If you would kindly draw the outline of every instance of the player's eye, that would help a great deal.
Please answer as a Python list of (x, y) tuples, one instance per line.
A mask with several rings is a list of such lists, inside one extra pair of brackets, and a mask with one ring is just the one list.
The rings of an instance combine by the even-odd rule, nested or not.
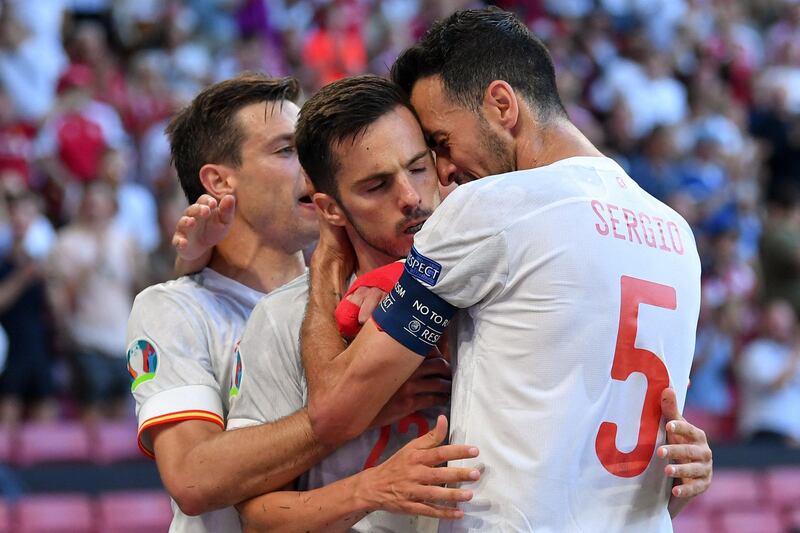
[(375, 192), (381, 189), (386, 185), (386, 181), (385, 180), (381, 180), (374, 185), (367, 189), (366, 191), (372, 193), (370, 192)]
[(279, 149), (276, 153), (283, 155), (293, 155), (295, 152), (295, 148), (293, 145), (289, 145)]
[(419, 167), (410, 169), (410, 172), (413, 174), (421, 174), (426, 172), (427, 171), (427, 167), (425, 166), (421, 166), (423, 167)]

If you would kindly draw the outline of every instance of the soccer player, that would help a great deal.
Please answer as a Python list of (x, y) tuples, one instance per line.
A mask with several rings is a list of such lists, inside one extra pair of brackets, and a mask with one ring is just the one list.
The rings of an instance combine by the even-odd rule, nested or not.
[[(464, 520), (443, 523), (439, 530), (526, 531), (595, 530), (600, 523), (608, 531), (671, 531), (669, 477), (698, 479), (673, 488), (672, 495), (683, 496), (706, 488), (710, 474), (710, 449), (669, 467), (666, 461), (681, 450), (680, 444), (661, 445), (662, 390), (672, 385), (681, 405), (687, 386), (699, 305), (700, 265), (691, 229), (678, 214), (642, 190), (614, 161), (604, 157), (569, 121), (557, 94), (553, 64), (546, 49), (513, 15), (491, 8), (462, 11), (433, 26), (420, 43), (404, 53), (393, 66), (393, 78), (407, 91), (436, 155), (440, 180), (462, 183), (442, 204), (416, 236), (401, 279), (351, 345), (344, 349), (331, 316), (351, 270), (343, 235), (321, 239), (310, 266), (311, 288), (302, 334), (303, 357), (309, 389), (308, 411), (317, 438), (331, 445), (358, 436), (387, 399), (419, 365), (459, 309), (456, 336), (457, 363), (453, 380), (451, 441), (478, 445), (485, 470), (474, 488), (476, 499), (462, 505)], [(667, 425), (678, 443), (689, 426), (677, 420)], [(346, 367), (342, 378), (331, 382), (330, 369)], [(460, 466), (478, 466), (477, 460), (466, 460)]]
[[(294, 147), (298, 84), (293, 78), (273, 79), (258, 75), (245, 75), (208, 87), (172, 120), (167, 130), (179, 179), (188, 199), (193, 202), (205, 193), (228, 204), (237, 203), (228, 232), (216, 248), (208, 267), (197, 274), (148, 288), (135, 299), (128, 326), (128, 363), (139, 422), (140, 448), (155, 458), (166, 489), (175, 501), (172, 531), (236, 531), (240, 529), (239, 517), (231, 505), (284, 486), (331, 451), (314, 442), (305, 409), (274, 423), (223, 432), (235, 348), (251, 310), (262, 296), (305, 272), (301, 251), (317, 237), (317, 221), (313, 206), (305, 200), (307, 189)], [(377, 469), (366, 476), (370, 486), (384, 487), (391, 482), (406, 484), (405, 499), (430, 486), (403, 473), (416, 457), (405, 455), (395, 462), (395, 468)], [(428, 475), (438, 474), (430, 460), (419, 466)], [(413, 398), (402, 398), (400, 403), (416, 404)], [(385, 499), (379, 498), (372, 505), (381, 507)], [(442, 447), (429, 450), (435, 456)]]
[[(355, 251), (356, 270), (363, 284), (379, 268), (407, 256), (417, 232), (439, 203), (438, 181), (433, 159), (406, 95), (395, 84), (383, 77), (368, 75), (341, 80), (324, 87), (301, 107), (296, 134), (299, 159), (315, 187), (314, 201), (328, 223), (345, 229)], [(306, 390), (299, 345), (299, 335), (308, 294), (308, 277), (304, 275), (260, 301), (248, 322), (238, 350), (228, 423), (229, 429), (280, 419), (304, 407)], [(332, 523), (360, 511), (374, 509), (360, 507), (357, 495), (348, 495), (347, 486), (329, 485), (380, 463), (415, 438), (434, 428), (441, 409), (425, 409), (384, 427), (369, 430), (350, 441), (309, 470), (295, 488), (304, 490), (315, 489), (302, 498), (292, 497), (284, 507), (275, 500), (276, 496), (256, 499), (241, 507), (245, 525), (272, 530), (300, 524), (304, 530), (334, 530)], [(416, 516), (374, 512), (352, 527), (358, 531), (421, 532), (429, 521)], [(416, 377), (427, 377), (441, 394), (428, 396), (431, 406), (448, 402), (450, 381), (439, 376), (450, 371), (444, 357), (429, 358)], [(424, 514), (430, 505), (422, 502), (406, 511)], [(440, 489), (431, 487), (430, 499), (438, 499)]]

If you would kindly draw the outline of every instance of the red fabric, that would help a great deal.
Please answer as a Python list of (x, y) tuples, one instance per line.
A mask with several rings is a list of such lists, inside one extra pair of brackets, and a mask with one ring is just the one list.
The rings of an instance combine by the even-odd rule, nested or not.
[(106, 146), (102, 131), (99, 125), (79, 114), (75, 113), (64, 116), (58, 130), (58, 136), (59, 156), (63, 164), (82, 182), (87, 182), (96, 179), (101, 159)]
[(0, 172), (11, 170), (19, 173), (28, 185), (30, 185), (32, 172), (31, 163), (33, 151), (33, 140), (37, 132), (33, 125), (22, 122), (17, 122), (0, 127)]
[(361, 287), (376, 287), (387, 293), (391, 291), (402, 274), (405, 263), (398, 261), (371, 271), (361, 276), (353, 283), (336, 309), (335, 317), (340, 334), (348, 340), (356, 336), (361, 327), (358, 321), (360, 307), (346, 298)]

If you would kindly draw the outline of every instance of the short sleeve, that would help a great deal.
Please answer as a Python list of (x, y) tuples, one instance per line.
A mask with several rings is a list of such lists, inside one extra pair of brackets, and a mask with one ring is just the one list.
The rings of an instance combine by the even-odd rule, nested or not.
[(227, 422), (227, 429), (233, 429), (275, 421), (304, 407), (306, 397), (305, 382), (299, 347), (299, 337), (302, 315), (295, 320), (294, 313), (281, 312), (283, 300), (267, 296), (259, 302), (248, 321), (236, 355), (233, 384), (230, 391), (230, 409)]
[(502, 291), (508, 275), (508, 257), (502, 216), (497, 216), (502, 210), (502, 205), (493, 205), (496, 194), (484, 194), (485, 187), (472, 187), (475, 183), (461, 186), (451, 193), (425, 224), (415, 238), (415, 243), (406, 261), (406, 271), (445, 301), (458, 308), (466, 308), (477, 305)]
[(157, 425), (188, 420), (206, 420), (224, 427), (224, 413), (219, 387), (212, 368), (207, 327), (199, 319), (203, 314), (186, 298), (157, 286), (145, 290), (135, 300), (128, 323), (127, 338), (127, 365), (132, 379), (131, 390), (135, 400), (139, 427), (139, 445), (143, 452), (152, 457), (152, 443), (147, 430)]

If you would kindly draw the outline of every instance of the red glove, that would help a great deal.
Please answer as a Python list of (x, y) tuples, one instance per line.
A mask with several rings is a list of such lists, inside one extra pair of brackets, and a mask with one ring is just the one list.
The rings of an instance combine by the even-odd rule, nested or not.
[(376, 287), (387, 293), (391, 291), (402, 274), (405, 263), (398, 261), (373, 270), (359, 277), (351, 286), (337, 307), (335, 313), (335, 317), (340, 334), (347, 340), (353, 340), (361, 328), (358, 318), (361, 307), (346, 298), (361, 287)]

